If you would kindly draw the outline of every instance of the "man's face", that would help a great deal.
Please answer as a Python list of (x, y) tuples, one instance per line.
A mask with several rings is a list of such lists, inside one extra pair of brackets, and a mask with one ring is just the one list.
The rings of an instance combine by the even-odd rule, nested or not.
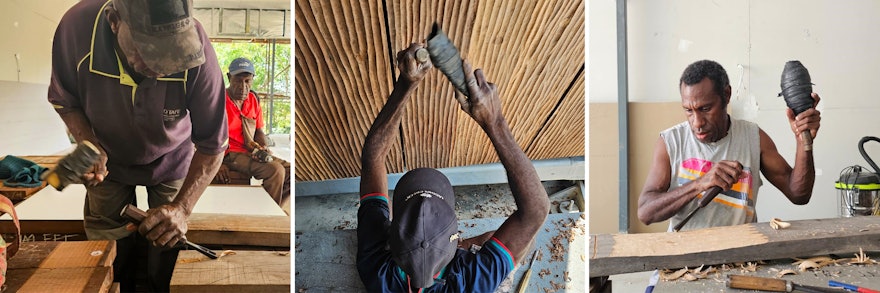
[(229, 94), (231, 99), (241, 100), (247, 98), (249, 91), (250, 91), (252, 82), (254, 75), (250, 73), (245, 72), (235, 75), (231, 75), (227, 74), (230, 83), (229, 90)]
[(139, 74), (148, 77), (156, 78), (164, 76), (150, 69), (143, 60), (140, 54), (134, 44), (128, 24), (117, 19), (112, 27), (116, 35), (118, 44), (124, 55), (125, 60), (130, 67)]
[(709, 78), (705, 78), (700, 82), (690, 86), (682, 83), (680, 86), (680, 92), (682, 100), (682, 106), (686, 114), (691, 129), (694, 134), (701, 142), (708, 143), (717, 141), (727, 135), (727, 123), (726, 102), (730, 95), (730, 90), (729, 85), (725, 90), (726, 97), (721, 97), (713, 90), (713, 83)]

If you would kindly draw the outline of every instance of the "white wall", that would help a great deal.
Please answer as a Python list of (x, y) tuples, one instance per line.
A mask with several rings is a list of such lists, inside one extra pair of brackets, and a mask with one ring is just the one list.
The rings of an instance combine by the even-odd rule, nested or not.
[[(0, 47), (0, 75), (0, 80), (48, 84), (51, 71), (51, 52), (53, 36), (59, 20), (66, 10), (79, 1), (71, 0), (43, 0), (39, 1), (23, 0), (1, 0), (0, 7), (0, 40), (4, 40)], [(17, 65), (15, 54), (19, 56)]]
[[(787, 123), (784, 100), (778, 97), (780, 75), (785, 62), (789, 60), (800, 60), (810, 71), (817, 92), (824, 98), (817, 108), (822, 112), (822, 126), (814, 144), (817, 175), (812, 202), (805, 206), (796, 206), (789, 203), (779, 191), (765, 180), (758, 202), (759, 222), (774, 217), (788, 219), (825, 218), (838, 216), (839, 201), (833, 185), (842, 169), (853, 164), (867, 165), (858, 153), (857, 142), (864, 135), (880, 136), (880, 100), (873, 89), (880, 72), (880, 1), (775, 1), (629, 0), (628, 5), (628, 41), (630, 102), (680, 102), (677, 84), (682, 70), (691, 62), (702, 59), (716, 60), (728, 70), (734, 94), (730, 109), (732, 116), (757, 122), (774, 140), (780, 152), (789, 162), (793, 162), (795, 139)], [(589, 97), (591, 103), (616, 101), (616, 57), (615, 0), (590, 0), (591, 14), (589, 30), (591, 54), (589, 58), (591, 75)], [(871, 144), (867, 150), (880, 160), (880, 146)]]

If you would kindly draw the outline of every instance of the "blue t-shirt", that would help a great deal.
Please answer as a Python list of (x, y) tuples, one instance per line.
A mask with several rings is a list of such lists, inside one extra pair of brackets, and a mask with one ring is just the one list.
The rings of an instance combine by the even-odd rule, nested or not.
[[(390, 225), (387, 197), (383, 194), (373, 193), (361, 196), (358, 214), (358, 240), (357, 265), (359, 274), (368, 292), (408, 292), (408, 278), (402, 269), (394, 262), (387, 244), (388, 234), (387, 230)], [(461, 249), (457, 250), (454, 258), (434, 278), (440, 280), (430, 287), (419, 290), (418, 292), (493, 292), (514, 268), (515, 263), (512, 255), (502, 242), (493, 237), (483, 245), (482, 249), (475, 253)]]

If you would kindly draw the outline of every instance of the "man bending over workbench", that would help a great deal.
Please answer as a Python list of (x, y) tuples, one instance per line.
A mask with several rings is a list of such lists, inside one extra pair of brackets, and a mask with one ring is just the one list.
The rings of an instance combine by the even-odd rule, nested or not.
[[(84, 229), (89, 240), (116, 240), (117, 253), (113, 266), (114, 279), (125, 292), (136, 291), (135, 281), (147, 279), (146, 290), (151, 292), (168, 291), (179, 249), (174, 247), (185, 239), (188, 216), (219, 168), (228, 139), (224, 104), (222, 72), (210, 42), (200, 23), (192, 17), (192, 0), (82, 0), (68, 10), (59, 23), (53, 42), (52, 69), (48, 98), (77, 142), (90, 141), (100, 148), (101, 159), (83, 178), (87, 190), (84, 208)], [(150, 211), (138, 227), (141, 237), (120, 214), (123, 207), (135, 201), (135, 187), (146, 186)], [(136, 276), (137, 263), (147, 270), (145, 278)]]
[(464, 63), (463, 68), (470, 96), (458, 98), (461, 108), (478, 123), (490, 139), (507, 173), (510, 187), (518, 209), (492, 234), (484, 234), (486, 240), (479, 251), (472, 252), (458, 248), (459, 240), (457, 219), (454, 208), (454, 192), (449, 180), (437, 170), (426, 168), (413, 169), (401, 177), (395, 189), (391, 209), (389, 203), (387, 182), (386, 157), (397, 136), (402, 114), (410, 95), (432, 67), (430, 60), (420, 63), (414, 59), (415, 52), (423, 45), (414, 44), (397, 54), (400, 75), (388, 100), (376, 119), (366, 137), (362, 154), (361, 203), (358, 213), (358, 242), (357, 267), (362, 281), (369, 292), (405, 292), (409, 291), (426, 292), (492, 292), (513, 271), (516, 261), (524, 255), (534, 237), (548, 215), (549, 200), (533, 166), (514, 139), (501, 110), (501, 104), (495, 85), (487, 81), (481, 70), (472, 71), (469, 64)]
[[(736, 225), (757, 222), (755, 207), (758, 190), (762, 183), (759, 171), (793, 203), (799, 205), (807, 204), (811, 197), (815, 177), (812, 151), (806, 151), (799, 134), (807, 129), (814, 138), (820, 126), (820, 113), (814, 108), (821, 98), (815, 93), (811, 94), (814, 101), (813, 107), (795, 116), (790, 108), (786, 112), (794, 136), (797, 141), (795, 164), (793, 169), (778, 152), (772, 139), (754, 123), (731, 118), (727, 111), (731, 90), (727, 73), (721, 65), (714, 61), (702, 60), (689, 65), (682, 74), (679, 84), (682, 104), (687, 121), (662, 131), (655, 147), (653, 163), (638, 202), (638, 217), (645, 225), (670, 219), (669, 232), (695, 209), (703, 192), (714, 186), (720, 187), (722, 192), (698, 212), (681, 229), (690, 230), (710, 227)], [(656, 284), (656, 273), (650, 285)]]

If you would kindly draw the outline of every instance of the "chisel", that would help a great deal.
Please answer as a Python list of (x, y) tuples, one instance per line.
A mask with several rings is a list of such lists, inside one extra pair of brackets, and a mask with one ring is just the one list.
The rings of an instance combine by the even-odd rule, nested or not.
[(720, 187), (714, 186), (707, 190), (704, 194), (703, 198), (699, 201), (699, 205), (692, 211), (688, 214), (688, 216), (672, 229), (677, 232), (687, 223), (696, 212), (707, 205), (722, 191)]
[[(138, 225), (146, 218), (147, 214), (135, 206), (128, 204), (120, 213), (120, 215), (132, 222), (134, 224)], [(218, 255), (213, 251), (202, 246), (191, 242), (184, 238), (184, 242), (186, 246), (195, 250), (212, 259), (217, 259)]]
[(800, 285), (787, 280), (768, 278), (740, 275), (728, 275), (728, 279), (726, 283), (729, 288), (779, 292), (792, 292), (796, 290), (798, 291), (812, 293), (832, 293), (847, 292), (844, 290), (804, 285)]

